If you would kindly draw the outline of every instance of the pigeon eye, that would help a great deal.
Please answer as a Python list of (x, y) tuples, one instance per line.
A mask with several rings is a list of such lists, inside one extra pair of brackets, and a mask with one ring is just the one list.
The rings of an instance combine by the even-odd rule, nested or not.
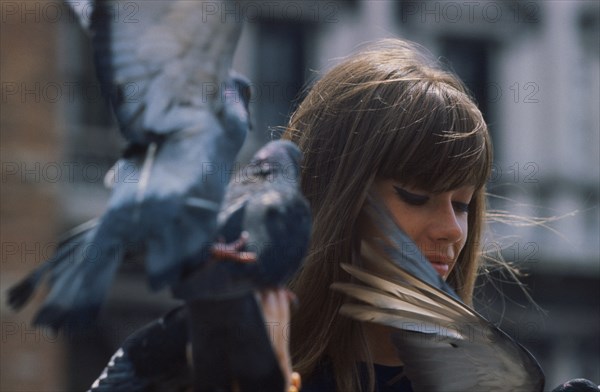
[(272, 173), (272, 165), (266, 162), (262, 162), (260, 166), (260, 173), (263, 175), (268, 175)]

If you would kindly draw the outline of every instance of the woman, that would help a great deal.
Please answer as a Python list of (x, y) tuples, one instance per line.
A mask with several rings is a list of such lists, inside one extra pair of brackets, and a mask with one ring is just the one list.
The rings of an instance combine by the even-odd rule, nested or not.
[(329, 289), (333, 282), (348, 281), (349, 277), (339, 266), (340, 262), (358, 263), (360, 237), (368, 234), (368, 226), (361, 214), (368, 193), (373, 192), (383, 200), (395, 219), (466, 303), (471, 305), (474, 283), (479, 266), (480, 242), (485, 212), (485, 185), (492, 164), (492, 148), (486, 125), (480, 112), (460, 81), (429, 58), (416, 45), (400, 40), (386, 40), (348, 59), (330, 71), (316, 83), (292, 117), (284, 137), (296, 142), (304, 154), (302, 188), (311, 205), (313, 216), (312, 246), (303, 269), (291, 284), (302, 306), (292, 319), (290, 346), (294, 369), (303, 376), (303, 391), (324, 390), (356, 391), (361, 390), (411, 390), (407, 379), (390, 379), (401, 371), (402, 359), (397, 357), (385, 328), (351, 320), (337, 314), (345, 298)]

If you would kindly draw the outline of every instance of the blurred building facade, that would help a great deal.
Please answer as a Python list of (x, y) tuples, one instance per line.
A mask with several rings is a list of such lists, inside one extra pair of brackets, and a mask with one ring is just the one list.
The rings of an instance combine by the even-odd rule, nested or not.
[[(571, 377), (586, 377), (600, 383), (600, 260), (599, 195), (600, 173), (600, 7), (597, 1), (353, 1), (248, 1), (240, 5), (246, 25), (235, 59), (235, 68), (249, 76), (253, 83), (252, 115), (254, 128), (239, 158), (243, 162), (270, 137), (275, 137), (302, 95), (303, 88), (338, 61), (364, 44), (381, 38), (400, 37), (421, 43), (456, 72), (467, 84), (482, 109), (495, 141), (495, 168), (489, 187), (491, 208), (517, 215), (512, 224), (491, 222), (485, 250), (499, 250), (505, 259), (529, 270), (529, 276), (522, 279), (545, 314), (533, 305), (515, 284), (503, 284), (504, 277), (496, 271), (481, 279), (479, 310), (501, 324), (538, 357), (547, 375), (549, 387)], [(96, 377), (120, 341), (141, 324), (175, 305), (166, 294), (147, 294), (139, 265), (125, 265), (97, 328), (85, 337), (56, 337), (26, 326), (32, 312), (15, 315), (5, 307), (4, 289), (50, 254), (60, 232), (101, 213), (108, 194), (102, 186), (102, 176), (118, 156), (122, 142), (95, 83), (87, 40), (66, 10), (54, 2), (2, 1), (2, 72), (2, 306), (2, 378), (0, 390), (81, 390)], [(499, 285), (503, 295), (492, 289)]]

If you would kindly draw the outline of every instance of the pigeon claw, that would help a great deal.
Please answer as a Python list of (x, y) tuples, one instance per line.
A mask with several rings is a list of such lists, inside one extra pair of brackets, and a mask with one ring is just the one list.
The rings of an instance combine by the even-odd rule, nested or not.
[(241, 232), (240, 238), (230, 243), (226, 243), (222, 238), (212, 245), (211, 253), (214, 258), (218, 260), (228, 260), (243, 263), (255, 263), (257, 259), (256, 253), (242, 250), (246, 245), (249, 237), (247, 232)]

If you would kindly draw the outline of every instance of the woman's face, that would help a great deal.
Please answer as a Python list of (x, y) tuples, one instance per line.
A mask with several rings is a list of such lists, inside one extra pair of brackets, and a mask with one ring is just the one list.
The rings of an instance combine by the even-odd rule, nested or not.
[(418, 189), (405, 186), (393, 179), (376, 179), (373, 185), (373, 189), (386, 205), (396, 222), (416, 244), (419, 249), (427, 258), (437, 272), (445, 279), (455, 266), (457, 258), (465, 244), (468, 231), (468, 210), (475, 188), (471, 186), (464, 186), (442, 193), (434, 194)]

